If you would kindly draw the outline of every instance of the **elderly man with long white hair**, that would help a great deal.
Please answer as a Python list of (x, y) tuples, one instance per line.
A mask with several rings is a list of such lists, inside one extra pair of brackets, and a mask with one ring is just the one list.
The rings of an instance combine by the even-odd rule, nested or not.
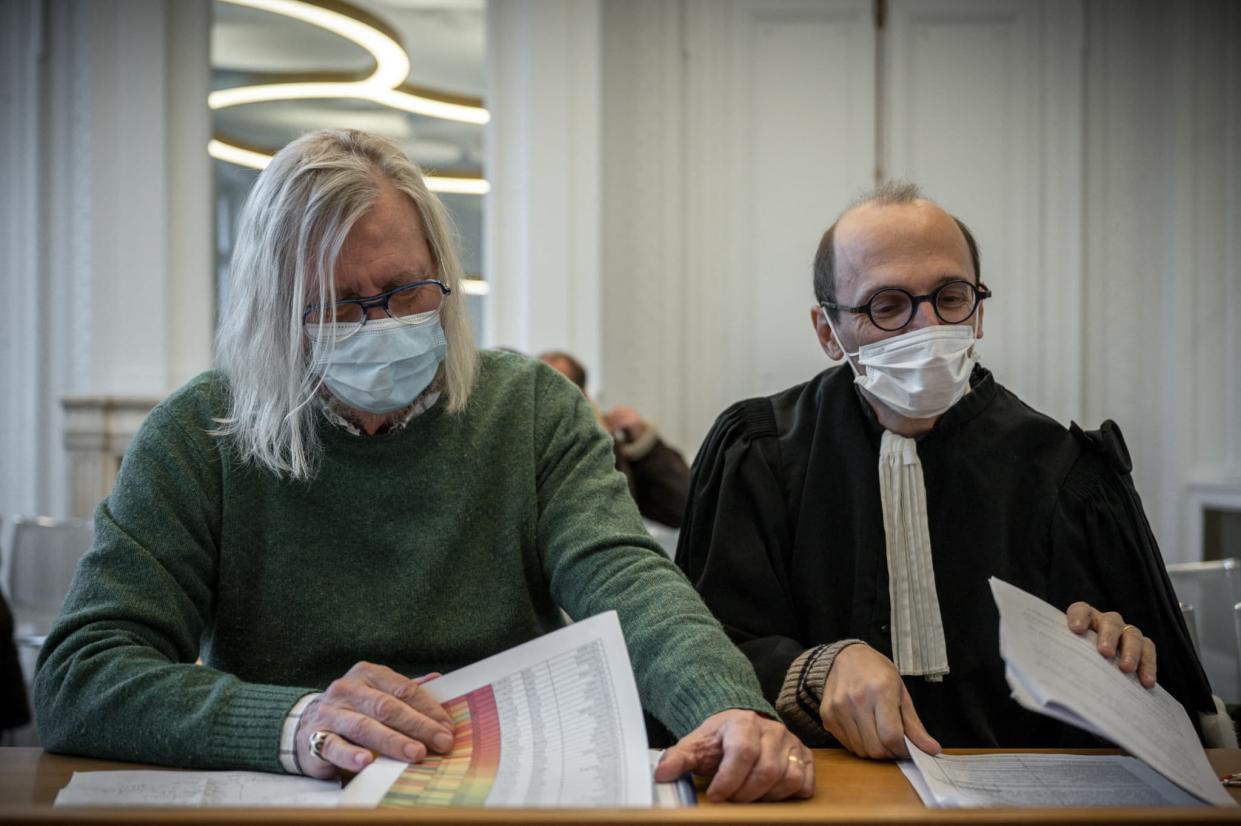
[(682, 739), (665, 756), (657, 777), (668, 780), (686, 770), (715, 775), (707, 795), (745, 801), (810, 795), (815, 780), (809, 751), (779, 723), (751, 667), (645, 530), (586, 399), (568, 381), (538, 360), (474, 349), (460, 292), (462, 277), (447, 215), (418, 170), (391, 141), (358, 131), (321, 131), (292, 142), (261, 173), (242, 212), (218, 341), (219, 367), (192, 380), (153, 410), (129, 448), (114, 489), (96, 512), (96, 535), (41, 656), (35, 691), (41, 735), (49, 750), (186, 767), (259, 769), (324, 777), (365, 767), (378, 754), (413, 761), (453, 748), (452, 720), (419, 686), (425, 674), (455, 669), (561, 626), (560, 607), (575, 618), (617, 609), (645, 708)]

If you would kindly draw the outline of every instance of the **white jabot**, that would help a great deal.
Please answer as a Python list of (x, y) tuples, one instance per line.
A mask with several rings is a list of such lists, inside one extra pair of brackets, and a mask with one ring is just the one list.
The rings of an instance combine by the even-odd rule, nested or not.
[(890, 627), (894, 663), (902, 675), (922, 676), (931, 681), (940, 681), (949, 671), (943, 627), (936, 587), (927, 518), (925, 483), (915, 440), (885, 430), (882, 436), (878, 467), (886, 547), (891, 612)]

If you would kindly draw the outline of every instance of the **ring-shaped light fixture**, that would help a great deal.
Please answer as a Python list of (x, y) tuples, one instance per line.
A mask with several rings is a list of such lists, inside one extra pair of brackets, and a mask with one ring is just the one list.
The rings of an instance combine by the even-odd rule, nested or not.
[[(270, 83), (221, 89), (210, 93), (207, 104), (214, 110), (248, 104), (281, 100), (344, 98), (364, 99), (381, 105), (429, 117), (485, 125), (491, 117), (484, 107), (435, 99), (402, 88), (410, 69), (409, 56), (394, 36), (365, 20), (345, 13), (340, 9), (352, 9), (342, 3), (322, 4), (300, 0), (221, 0), (232, 4), (285, 16), (316, 26), (351, 41), (368, 52), (375, 61), (374, 71), (362, 80)], [(218, 136), (208, 144), (208, 152), (215, 159), (262, 170), (272, 158), (270, 154), (246, 148)], [(426, 176), (426, 183), (432, 191), (465, 194), (484, 194), (489, 191), (489, 183), (481, 177)]]

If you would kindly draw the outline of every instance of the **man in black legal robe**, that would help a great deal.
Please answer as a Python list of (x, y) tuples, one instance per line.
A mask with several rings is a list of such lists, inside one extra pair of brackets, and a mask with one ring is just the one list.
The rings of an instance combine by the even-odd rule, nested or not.
[(696, 460), (676, 559), (733, 639), (754, 663), (767, 696), (807, 745), (843, 745), (859, 755), (879, 758), (905, 755), (904, 735), (930, 754), (951, 747), (1045, 747), (1095, 744), (1084, 732), (1020, 708), (1011, 698), (999, 652), (998, 621), (987, 578), (996, 576), (1065, 609), (1074, 632), (1097, 631), (1099, 651), (1150, 688), (1158, 680), (1221, 745), (1236, 738), (1211, 696), (1130, 475), (1130, 458), (1119, 429), (1110, 421), (1092, 433), (1065, 427), (1026, 406), (975, 360), (988, 290), (979, 279), (978, 248), (965, 225), (906, 185), (887, 185), (843, 214), (823, 237), (815, 261), (816, 304), (810, 318), (826, 355), (849, 361), (774, 396), (741, 401), (721, 414)]

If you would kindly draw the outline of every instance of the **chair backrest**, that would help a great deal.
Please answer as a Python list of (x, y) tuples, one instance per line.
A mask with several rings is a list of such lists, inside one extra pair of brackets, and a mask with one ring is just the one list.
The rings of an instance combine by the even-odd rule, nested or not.
[(15, 619), (21, 622), (49, 622), (59, 610), (81, 557), (90, 547), (93, 536), (92, 523), (81, 520), (59, 520), (46, 517), (20, 517), (15, 519), (11, 530), (8, 571), (8, 591)]
[(1241, 600), (1241, 561), (1233, 559), (1202, 562), (1169, 564), (1167, 570), (1179, 601), (1189, 607), (1185, 614), (1187, 624), (1193, 621), (1190, 631), (1198, 646), (1200, 658), (1214, 692), (1228, 703), (1241, 703), (1241, 627), (1238, 623), (1235, 607)]
[(657, 540), (669, 558), (675, 558), (676, 549), (680, 531), (650, 520), (644, 519), (644, 524), (649, 533)]

